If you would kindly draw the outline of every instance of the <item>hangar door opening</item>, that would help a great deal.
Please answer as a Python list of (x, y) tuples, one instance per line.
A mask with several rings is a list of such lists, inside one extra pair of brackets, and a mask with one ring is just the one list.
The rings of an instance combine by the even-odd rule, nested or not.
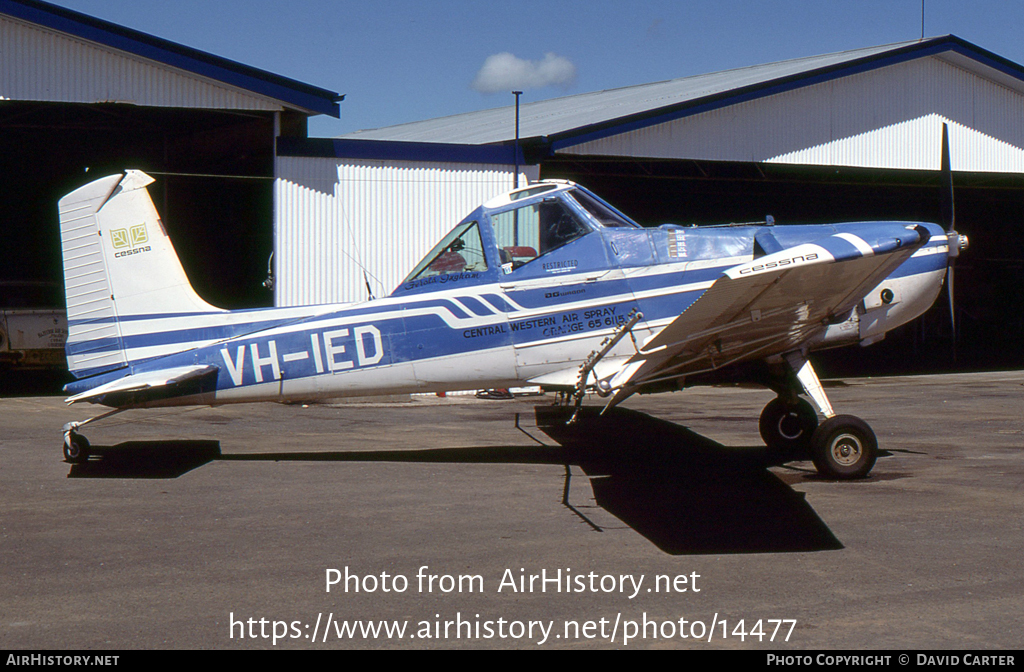
[[(544, 160), (540, 176), (573, 180), (597, 192), (645, 226), (657, 226), (663, 223), (704, 225), (762, 221), (771, 214), (778, 225), (866, 220), (940, 220), (940, 183), (938, 171), (884, 170), (838, 167), (584, 156), (555, 156)], [(866, 348), (850, 347), (816, 355), (821, 374), (833, 376), (1017, 368), (1024, 366), (1024, 237), (1024, 176), (1017, 174), (954, 173), (956, 229), (970, 238), (970, 246), (955, 263), (956, 336), (954, 340), (946, 288), (930, 311), (921, 318), (889, 334), (885, 340)]]
[(272, 212), (274, 120), (271, 113), (152, 108), (119, 104), (79, 104), (2, 101), (0, 105), (0, 171), (4, 186), (0, 212), (4, 241), (0, 248), (0, 299), (6, 307), (62, 307), (64, 303), (57, 201), (68, 192), (91, 181), (132, 168), (145, 171), (157, 180), (149, 190), (196, 290), (211, 303), (227, 308), (272, 305), (272, 294), (262, 286), (272, 245)]

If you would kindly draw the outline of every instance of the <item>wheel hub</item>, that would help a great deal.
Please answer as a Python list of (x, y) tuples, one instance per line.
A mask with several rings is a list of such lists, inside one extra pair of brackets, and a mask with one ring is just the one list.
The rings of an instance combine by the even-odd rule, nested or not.
[(788, 412), (780, 418), (778, 426), (779, 433), (784, 439), (793, 440), (800, 438), (803, 433), (803, 429), (800, 423), (799, 416), (794, 412)]
[(831, 453), (836, 462), (844, 466), (849, 466), (853, 465), (860, 459), (863, 449), (860, 440), (852, 434), (845, 433), (836, 437), (832, 444), (832, 448)]

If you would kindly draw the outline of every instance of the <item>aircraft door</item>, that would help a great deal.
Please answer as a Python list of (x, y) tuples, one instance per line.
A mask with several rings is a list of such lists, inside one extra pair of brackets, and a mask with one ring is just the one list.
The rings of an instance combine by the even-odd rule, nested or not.
[(557, 197), (551, 198), (490, 216), (502, 265), (500, 286), (509, 305), (509, 326), (520, 379), (527, 379), (552, 371), (574, 366), (613, 329), (617, 320), (624, 321), (634, 301), (621, 272), (610, 262), (606, 245), (600, 233), (582, 216)]
[[(505, 312), (490, 302), (483, 287), (493, 287), (498, 276), (492, 251), (489, 227), (481, 224), (474, 213), (455, 228), (429, 252), (406, 279), (400, 291), (407, 293), (401, 310), (402, 330), (392, 340), (396, 361), (410, 364), (417, 384), (424, 392), (473, 388), (485, 380), (495, 387), (504, 386), (517, 379)], [(463, 380), (466, 387), (457, 387)]]

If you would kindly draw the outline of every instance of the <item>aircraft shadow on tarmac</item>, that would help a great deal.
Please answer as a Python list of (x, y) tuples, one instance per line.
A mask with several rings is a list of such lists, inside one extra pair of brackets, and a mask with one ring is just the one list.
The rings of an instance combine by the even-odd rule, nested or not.
[(132, 441), (110, 446), (91, 446), (89, 459), (85, 462), (72, 465), (68, 477), (73, 478), (133, 478), (164, 479), (175, 478), (219, 458), (221, 454), (219, 441), (210, 440), (170, 440), (166, 441)]
[(218, 441), (129, 442), (109, 447), (93, 447), (89, 462), (71, 467), (70, 478), (175, 478), (212, 461), (415, 462), (494, 464), (523, 463), (566, 465), (566, 473), (562, 504), (598, 532), (603, 528), (571, 504), (571, 464), (580, 468), (588, 476), (597, 504), (668, 554), (707, 554), (822, 551), (842, 549), (842, 545), (806, 501), (805, 497), (767, 470), (770, 464), (765, 447), (727, 447), (681, 426), (635, 411), (617, 408), (602, 416), (597, 408), (584, 408), (575, 424), (566, 426), (571, 409), (552, 406), (536, 407), (537, 427), (560, 445), (547, 445), (532, 436), (538, 445), (354, 451), (222, 454)]
[(570, 462), (577, 465), (589, 476), (596, 502), (668, 554), (692, 554), (798, 552), (842, 549), (841, 543), (807, 503), (803, 494), (795, 491), (766, 469), (771, 466), (765, 446), (729, 448), (682, 426), (627, 409), (614, 408), (602, 417), (599, 409), (585, 408), (573, 426), (565, 425), (570, 409), (554, 407), (537, 407), (537, 426), (562, 445)]

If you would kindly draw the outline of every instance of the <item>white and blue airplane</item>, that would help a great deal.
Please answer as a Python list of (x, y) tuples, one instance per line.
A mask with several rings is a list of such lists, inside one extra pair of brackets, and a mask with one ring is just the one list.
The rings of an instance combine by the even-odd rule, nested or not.
[(68, 403), (95, 402), (113, 410), (64, 427), (64, 457), (73, 464), (89, 459), (90, 445), (80, 430), (86, 424), (128, 409), (498, 388), (531, 385), (570, 393), (578, 409), (588, 389), (606, 398), (609, 409), (633, 394), (667, 391), (728, 379), (758, 382), (778, 393), (760, 415), (760, 431), (767, 445), (785, 459), (812, 457), (820, 473), (836, 479), (866, 476), (876, 460), (877, 441), (869, 426), (859, 418), (835, 413), (808, 358), (812, 350), (873, 342), (927, 310), (934, 303), (950, 264), (967, 239), (933, 223), (885, 222), (774, 226), (772, 221), (749, 225), (644, 228), (583, 187), (563, 180), (534, 183), (494, 198), (473, 211), (433, 248), (390, 296), (361, 303), (227, 311), (207, 304), (191, 287), (146, 188), (153, 178), (131, 169), (84, 185), (59, 201), (69, 331), (65, 354), (75, 381), (67, 385)]

